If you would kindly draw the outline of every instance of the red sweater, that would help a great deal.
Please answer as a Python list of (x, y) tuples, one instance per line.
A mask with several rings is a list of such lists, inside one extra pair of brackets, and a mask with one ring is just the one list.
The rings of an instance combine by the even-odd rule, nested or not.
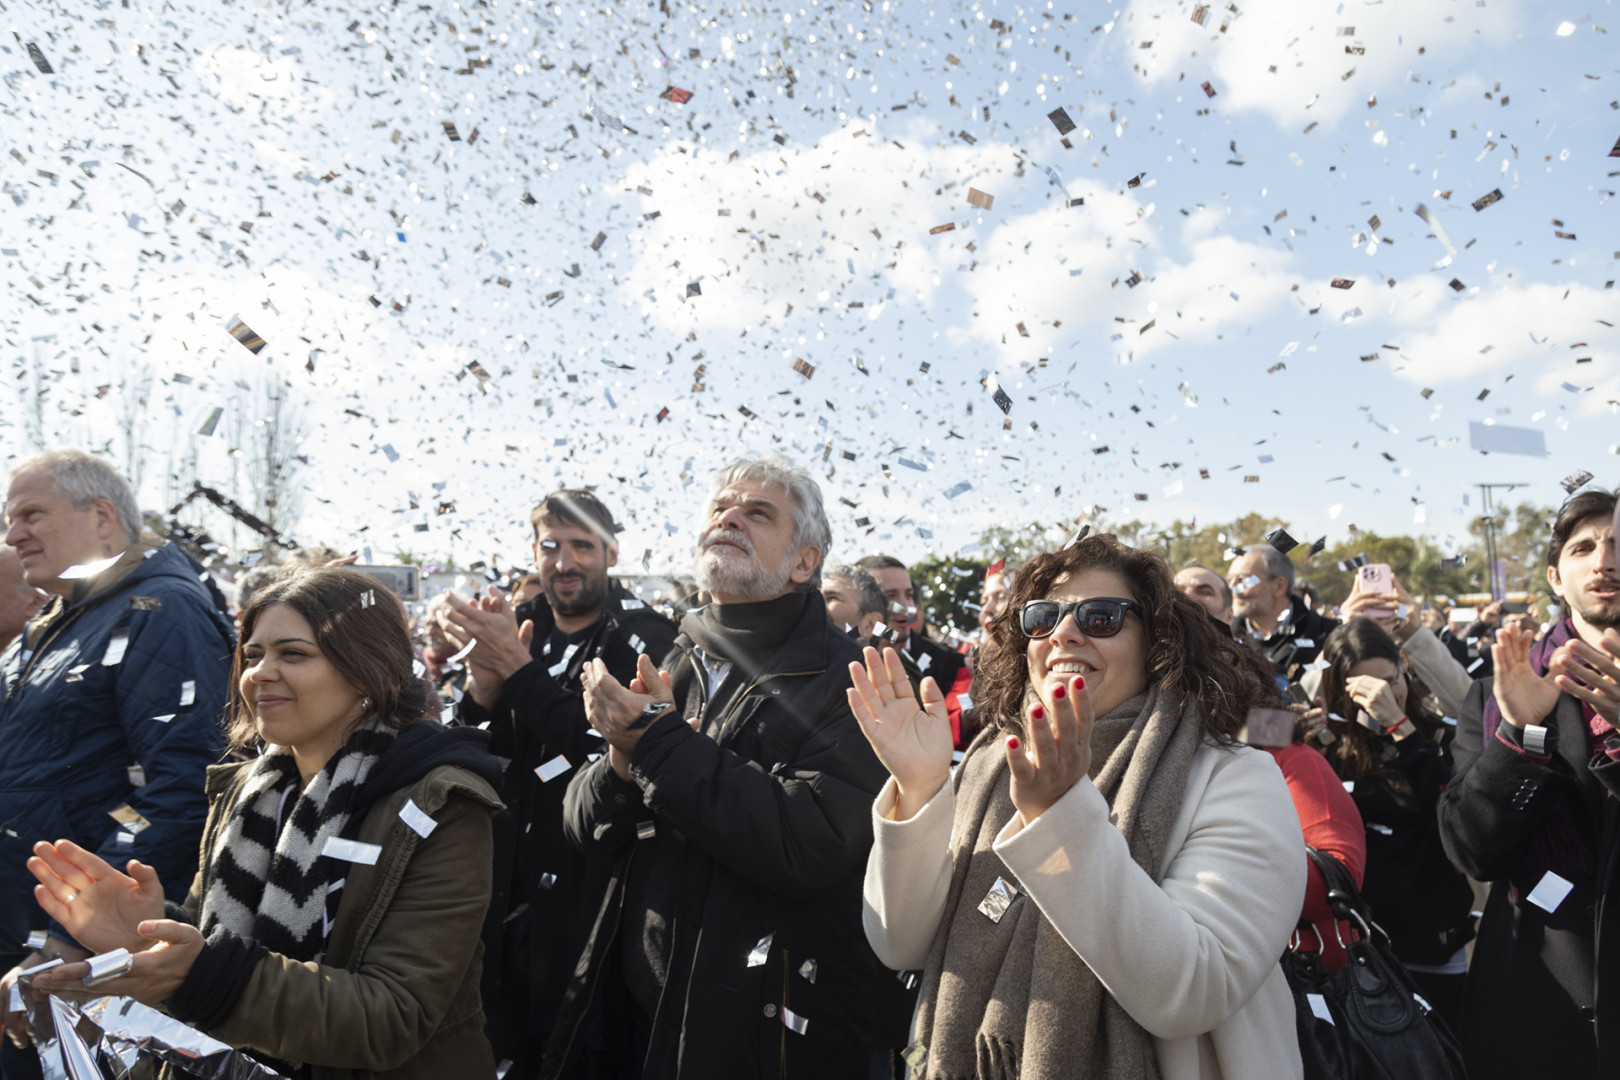
[[(1300, 821), (1305, 843), (1337, 858), (1347, 869), (1359, 889), (1362, 883), (1366, 857), (1365, 828), (1357, 807), (1326, 759), (1314, 749), (1301, 743), (1283, 747), (1268, 747), (1285, 778)], [(1307, 858), (1308, 882), (1302, 917), (1314, 924), (1324, 943), (1323, 964), (1330, 971), (1338, 971), (1347, 959), (1339, 943), (1327, 898), (1327, 885), (1319, 870)], [(1315, 935), (1303, 932), (1300, 946), (1306, 951), (1316, 951)]]

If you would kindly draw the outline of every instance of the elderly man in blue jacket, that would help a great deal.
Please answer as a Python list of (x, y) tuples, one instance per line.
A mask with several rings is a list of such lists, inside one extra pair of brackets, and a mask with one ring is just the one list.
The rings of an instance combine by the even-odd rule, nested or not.
[[(52, 933), (33, 897), (34, 880), (25, 867), (35, 842), (67, 838), (122, 868), (134, 858), (152, 868), (179, 901), (193, 878), (205, 815), (204, 770), (224, 751), (220, 718), (228, 695), (233, 637), (230, 625), (212, 604), (193, 566), (178, 548), (141, 543), (139, 511), (129, 484), (110, 465), (80, 450), (55, 450), (30, 459), (13, 469), (6, 498), (6, 543), (17, 551), (27, 582), (52, 597), (0, 659), (0, 929), (0, 971), (55, 953), (82, 957), (76, 945)], [(35, 1076), (25, 1019), (4, 1001), (6, 1046), (0, 1054), (0, 1078)], [(0, 990), (9, 999), (13, 975), (7, 975)]]

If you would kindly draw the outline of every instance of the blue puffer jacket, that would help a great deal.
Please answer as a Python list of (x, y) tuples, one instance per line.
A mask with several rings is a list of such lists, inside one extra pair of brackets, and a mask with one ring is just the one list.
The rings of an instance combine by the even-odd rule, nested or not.
[[(0, 659), (6, 697), (0, 705), (0, 954), (21, 951), (29, 930), (46, 926), (46, 918), (31, 894), (35, 880), (24, 865), (35, 842), (65, 838), (92, 849), (120, 870), (132, 856), (156, 868), (171, 900), (182, 900), (193, 877), (207, 805), (204, 795), (204, 769), (221, 758), (224, 746), (221, 718), (226, 703), (234, 636), (230, 623), (214, 608), (195, 571), (178, 548), (133, 547), (116, 566), (81, 584), (72, 604), (55, 597)], [(125, 805), (150, 823), (132, 834), (111, 815)]]

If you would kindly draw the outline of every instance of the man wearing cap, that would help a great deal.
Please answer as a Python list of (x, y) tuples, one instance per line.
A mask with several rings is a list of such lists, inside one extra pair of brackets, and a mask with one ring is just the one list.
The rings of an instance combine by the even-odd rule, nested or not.
[(778, 458), (745, 458), (728, 465), (715, 478), (698, 540), (695, 579), (710, 602), (682, 617), (680, 637), (661, 669), (646, 657), (628, 684), (595, 662), (585, 672), (587, 714), (611, 749), (569, 781), (564, 830), (596, 866), (610, 866), (613, 879), (551, 1040), (543, 1075), (679, 1080), (865, 1077), (877, 963), (862, 932), (862, 881), (872, 838), (870, 806), (885, 777), (848, 708), (849, 668), (859, 649), (829, 618), (817, 586), (831, 537), (818, 484), (806, 471)]
[[(50, 600), (0, 658), (4, 697), (0, 705), (0, 965), (11, 970), (43, 938), (47, 919), (36, 903), (27, 862), (34, 843), (68, 838), (120, 868), (135, 858), (153, 868), (175, 902), (183, 899), (194, 875), (205, 814), (204, 772), (224, 751), (221, 717), (229, 689), (234, 634), (179, 547), (141, 543), (139, 509), (128, 483), (108, 463), (81, 451), (63, 449), (30, 458), (13, 469), (6, 498), (6, 544), (16, 552), (27, 584), (50, 594)], [(38, 1074), (25, 1017), (12, 1013), (5, 1018), (6, 1047), (0, 1053), (0, 1074), (9, 1080)], [(82, 956), (77, 947), (53, 934), (42, 952)], [(11, 975), (0, 986), (0, 1004), (8, 1004)]]
[(447, 592), (439, 622), (457, 652), (471, 645), (464, 659), (470, 674), (469, 690), (458, 703), (456, 722), (491, 730), (491, 752), (509, 761), (502, 787), (508, 811), (495, 819), (493, 895), (483, 938), (486, 950), (482, 993), (488, 1031), (497, 1060), (510, 1061), (506, 1080), (528, 1080), (537, 1074), (541, 1050), (553, 1024), (599, 894), (588, 882), (582, 857), (562, 837), (563, 798), (570, 773), (606, 748), (587, 722), (580, 674), (588, 663), (599, 660), (617, 677), (629, 682), (641, 654), (664, 657), (675, 639), (675, 626), (608, 576), (618, 557), (617, 527), (609, 510), (589, 490), (563, 489), (546, 496), (530, 513), (541, 594), (511, 609), (496, 589), (471, 605)]
[(1471, 684), (1452, 746), (1456, 768), (1439, 804), (1440, 836), (1448, 855), (1460, 869), (1491, 886), (1466, 982), (1462, 1042), (1468, 1074), (1476, 1080), (1533, 1076), (1594, 1078), (1620, 1076), (1620, 731), (1620, 570), (1614, 551), (1614, 494), (1592, 489), (1568, 499), (1553, 525), (1547, 560), (1548, 586), (1560, 601), (1562, 618), (1538, 642), (1526, 627), (1503, 626), (1493, 647), (1494, 677)]

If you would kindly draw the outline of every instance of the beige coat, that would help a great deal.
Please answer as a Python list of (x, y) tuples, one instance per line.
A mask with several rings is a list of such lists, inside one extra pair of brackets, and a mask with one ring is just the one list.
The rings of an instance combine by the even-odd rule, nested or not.
[[(323, 1063), (311, 1069), (312, 1080), (489, 1080), (495, 1073), (480, 1005), (481, 929), (489, 901), (492, 858), (490, 816), (502, 804), (489, 783), (466, 769), (441, 765), (410, 786), (378, 799), (369, 810), (355, 839), (383, 848), (375, 865), (351, 864), (323, 963), (304, 963), (270, 953), (257, 964), (230, 1018), (207, 1033), (229, 1045), (252, 1048), (284, 1060)], [(215, 836), (231, 811), (251, 761), (210, 767), (206, 783), (210, 806), (201, 865), (208, 866)], [(424, 840), (398, 815), (407, 797), (439, 824)], [(184, 907), (197, 921), (202, 877), (200, 872)]]
[[(1168, 836), (1162, 880), (1157, 884), (1134, 863), (1123, 835), (1110, 823), (1107, 803), (1089, 779), (1083, 779), (1025, 829), (1014, 815), (992, 845), (1024, 891), (1125, 1010), (1150, 1034), (1163, 1080), (1288, 1080), (1302, 1076), (1292, 996), (1278, 962), (1302, 909), (1306, 880), (1302, 833), (1285, 781), (1270, 755), (1247, 747), (1223, 749), (1206, 743), (1194, 756), (1182, 808)], [(868, 939), (884, 965), (897, 970), (923, 968), (948, 896), (954, 788), (949, 782), (915, 817), (903, 822), (888, 821), (897, 793), (892, 779), (874, 803), (875, 844), (866, 870), (864, 923)]]

